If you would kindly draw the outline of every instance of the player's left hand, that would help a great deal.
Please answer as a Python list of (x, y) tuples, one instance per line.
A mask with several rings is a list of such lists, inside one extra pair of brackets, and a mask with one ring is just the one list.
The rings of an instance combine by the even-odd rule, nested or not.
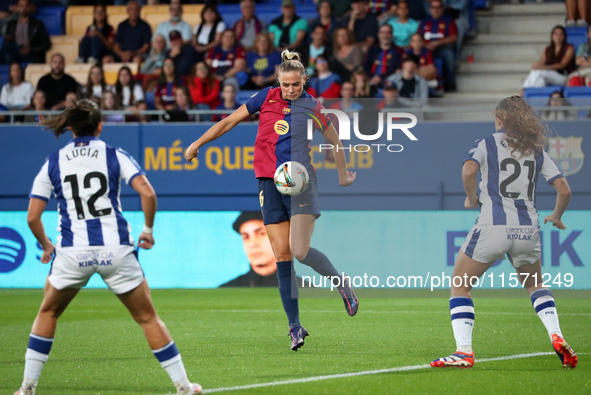
[(345, 179), (341, 178), (340, 181), (340, 185), (343, 186), (348, 186), (352, 184), (355, 181), (356, 177), (356, 172), (352, 172), (348, 170), (346, 170), (346, 177)]
[(54, 245), (50, 243), (47, 247), (44, 247), (42, 255), (40, 260), (42, 264), (46, 264), (50, 262), (52, 259), (55, 250)]
[(142, 232), (139, 237), (139, 240), (138, 247), (147, 250), (151, 249), (153, 247), (155, 243), (153, 235), (148, 233)]
[(474, 208), (478, 206), (478, 199), (477, 197), (471, 198), (466, 197), (464, 204), (464, 207), (467, 209)]

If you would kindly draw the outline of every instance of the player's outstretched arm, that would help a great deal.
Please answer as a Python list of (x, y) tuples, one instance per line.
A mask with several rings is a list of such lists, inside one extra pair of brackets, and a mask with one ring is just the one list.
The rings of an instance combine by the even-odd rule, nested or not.
[(462, 179), (466, 194), (466, 198), (464, 204), (465, 208), (472, 208), (478, 206), (477, 191), (477, 175), (479, 168), (479, 164), (472, 160), (467, 160), (464, 164), (462, 168)]
[(139, 175), (132, 180), (131, 187), (140, 195), (142, 208), (145, 218), (144, 228), (139, 237), (138, 244), (139, 247), (145, 249), (151, 249), (155, 243), (152, 233), (152, 229), (154, 225), (154, 220), (157, 208), (157, 200), (156, 193), (145, 175)]
[(226, 118), (214, 125), (197, 140), (190, 145), (185, 152), (185, 157), (187, 161), (191, 162), (198, 154), (200, 147), (220, 137), (229, 131), (244, 119), (250, 115), (245, 105), (242, 105)]
[(54, 251), (54, 247), (51, 241), (46, 234), (41, 218), (42, 214), (47, 206), (47, 202), (36, 198), (31, 198), (29, 204), (27, 219), (28, 224), (33, 234), (44, 250), (40, 261), (45, 264), (51, 261), (51, 258)]
[(550, 221), (553, 225), (555, 227), (562, 230), (566, 229), (566, 226), (562, 222), (561, 218), (567, 207), (570, 201), (571, 195), (571, 190), (569, 186), (568, 182), (565, 177), (560, 177), (552, 182), (552, 186), (556, 189), (557, 195), (555, 207), (553, 213), (550, 215), (545, 217), (544, 224)]
[(333, 146), (334, 156), (339, 176), (339, 181), (342, 186), (347, 186), (352, 184), (355, 180), (356, 176), (356, 172), (352, 172), (346, 169), (346, 159), (342, 143), (339, 137), (337, 132), (332, 123), (322, 133), (327, 142)]

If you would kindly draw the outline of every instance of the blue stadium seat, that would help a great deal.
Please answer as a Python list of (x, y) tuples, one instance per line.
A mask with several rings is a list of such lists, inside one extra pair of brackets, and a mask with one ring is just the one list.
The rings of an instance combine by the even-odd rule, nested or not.
[[(241, 12), (239, 10), (237, 11), (232, 11), (220, 12), (225, 23), (228, 28), (231, 28), (237, 20), (239, 20), (242, 16)], [(258, 17), (258, 12), (257, 15)]]
[(549, 98), (552, 93), (558, 90), (562, 90), (565, 86), (548, 86), (540, 88), (525, 88), (523, 97), (526, 99), (531, 98)]
[[(564, 95), (566, 99), (571, 99), (569, 100), (573, 105), (580, 106), (591, 106), (591, 87), (564, 87)], [(588, 110), (578, 110), (578, 118), (587, 118)]]
[(2, 65), (4, 64), (0, 65), (0, 87), (7, 83), (9, 78), (9, 73), (10, 65)]
[(145, 92), (145, 99), (149, 110), (154, 110), (155, 108), (155, 92), (153, 91), (149, 91)]
[(63, 35), (65, 31), (65, 12), (66, 8), (62, 6), (41, 6), (37, 8), (37, 13), (32, 16), (36, 18), (43, 22), (46, 28), (49, 35)]
[(485, 8), (487, 8), (487, 0), (471, 0), (471, 3), (473, 3), (475, 7), (476, 8), (480, 9)]
[(250, 97), (258, 92), (258, 90), (241, 90), (237, 92), (236, 99), (237, 103), (241, 104), (241, 105), (245, 103)]
[(567, 38), (568, 36), (567, 42), (573, 45), (576, 51), (580, 45), (584, 43), (588, 40), (587, 33), (587, 27), (566, 27), (567, 34)]

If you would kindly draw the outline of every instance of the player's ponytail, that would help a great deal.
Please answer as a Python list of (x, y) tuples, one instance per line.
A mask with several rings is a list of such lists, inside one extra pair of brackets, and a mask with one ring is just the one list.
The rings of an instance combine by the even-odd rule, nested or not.
[(304, 66), (301, 61), (301, 56), (299, 53), (290, 51), (286, 49), (281, 54), (282, 62), (279, 66), (278, 73), (278, 78), (282, 72), (290, 72), (294, 71), (299, 72), (302, 77), (306, 79), (306, 71)]
[(86, 99), (79, 101), (73, 106), (66, 109), (59, 115), (41, 120), (40, 125), (45, 126), (45, 128), (53, 131), (56, 137), (66, 132), (68, 127), (77, 136), (91, 136), (95, 134), (101, 121), (101, 111), (95, 103)]
[(524, 156), (528, 156), (532, 154), (537, 155), (542, 152), (547, 142), (547, 137), (551, 134), (551, 130), (547, 123), (519, 96), (514, 96), (503, 99), (494, 112), (495, 116), (500, 120), (506, 136), (505, 140), (507, 144), (512, 150), (512, 155), (517, 151)]

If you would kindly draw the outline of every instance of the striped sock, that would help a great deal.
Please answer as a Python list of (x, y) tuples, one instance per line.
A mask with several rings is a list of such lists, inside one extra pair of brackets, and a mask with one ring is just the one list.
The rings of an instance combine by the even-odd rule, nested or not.
[(190, 387), (191, 385), (187, 377), (187, 375), (180, 353), (173, 340), (163, 348), (156, 350), (152, 350), (153, 354), (157, 358), (161, 365), (166, 371), (176, 387), (177, 385)]
[(474, 307), (472, 299), (465, 297), (452, 297), (449, 302), (452, 326), (456, 343), (457, 351), (472, 353), (472, 336), (475, 316), (474, 311)]
[(550, 338), (552, 341), (552, 334), (556, 333), (562, 338), (562, 334), (560, 328), (558, 316), (553, 295), (549, 289), (543, 288), (534, 291), (530, 295), (533, 307), (547, 330)]
[(37, 386), (38, 380), (44, 365), (47, 362), (54, 340), (53, 338), (45, 338), (31, 333), (25, 356), (25, 366), (23, 383), (22, 384), (23, 388), (29, 385)]

